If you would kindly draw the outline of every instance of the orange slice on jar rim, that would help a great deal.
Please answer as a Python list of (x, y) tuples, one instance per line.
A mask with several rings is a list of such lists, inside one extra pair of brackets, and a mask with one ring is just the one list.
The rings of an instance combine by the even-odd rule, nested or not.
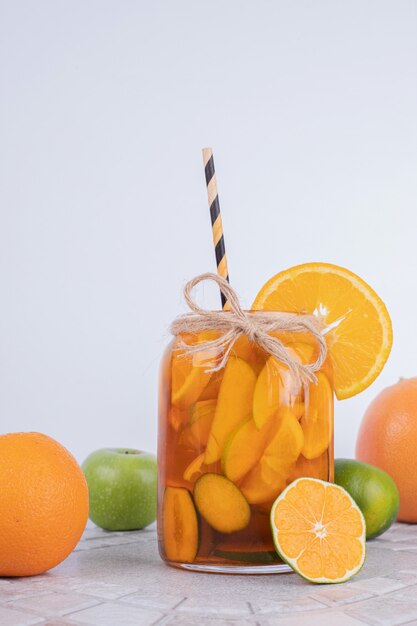
[(273, 504), (270, 515), (271, 527), (276, 550), (280, 557), (305, 579), (315, 583), (338, 583), (346, 581), (360, 571), (365, 559), (366, 526), (364, 518), (359, 508), (353, 499), (342, 487), (314, 478), (299, 478), (286, 487)]
[(256, 297), (252, 308), (259, 310), (271, 310), (315, 315), (323, 321), (325, 337), (333, 366), (335, 394), (339, 400), (354, 396), (369, 386), (376, 378), (387, 361), (392, 345), (392, 325), (386, 306), (380, 298), (368, 284), (349, 270), (335, 265), (324, 263), (308, 263), (290, 268), (275, 275), (263, 286)]

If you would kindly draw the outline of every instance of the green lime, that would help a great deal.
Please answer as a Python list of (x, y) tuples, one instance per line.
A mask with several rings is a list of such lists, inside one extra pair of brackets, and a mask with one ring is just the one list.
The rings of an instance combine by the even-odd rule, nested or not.
[(335, 483), (343, 487), (353, 498), (363, 513), (366, 523), (366, 539), (374, 538), (386, 531), (396, 519), (399, 507), (399, 492), (392, 478), (384, 471), (369, 464), (350, 459), (335, 459)]

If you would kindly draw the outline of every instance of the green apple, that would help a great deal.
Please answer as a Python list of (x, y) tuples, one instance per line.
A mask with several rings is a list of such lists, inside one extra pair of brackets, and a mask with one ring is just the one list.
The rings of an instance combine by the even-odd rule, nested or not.
[(131, 530), (144, 528), (156, 519), (157, 481), (157, 463), (156, 458), (153, 454), (134, 449), (124, 448), (103, 448), (95, 451), (89, 455), (82, 465), (89, 489), (90, 519), (98, 526), (107, 530)]

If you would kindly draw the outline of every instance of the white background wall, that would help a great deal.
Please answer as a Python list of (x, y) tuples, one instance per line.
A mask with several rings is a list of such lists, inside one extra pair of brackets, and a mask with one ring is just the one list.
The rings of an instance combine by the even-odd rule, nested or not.
[[(200, 148), (214, 146), (231, 279), (247, 306), (262, 283), (278, 270), (304, 261), (323, 260), (347, 266), (368, 280), (386, 301), (394, 322), (395, 344), (389, 363), (376, 383), (362, 395), (336, 405), (336, 454), (351, 455), (363, 411), (378, 391), (402, 376), (417, 375), (417, 219), (417, 3), (413, 0), (280, 0), (142, 1), (70, 0), (0, 1), (0, 407), (1, 431), (38, 429), (58, 439), (81, 460), (92, 450), (105, 445), (130, 445), (155, 450), (157, 368), (171, 318), (185, 310), (180, 294), (185, 281), (199, 272), (215, 269)], [(202, 300), (208, 305), (218, 305), (217, 294), (208, 290)]]

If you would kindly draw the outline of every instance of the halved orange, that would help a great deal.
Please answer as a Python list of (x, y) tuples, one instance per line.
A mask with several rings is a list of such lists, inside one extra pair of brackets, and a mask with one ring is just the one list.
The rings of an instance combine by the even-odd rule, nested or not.
[(314, 314), (323, 321), (325, 336), (333, 365), (335, 394), (341, 400), (355, 395), (370, 385), (381, 371), (389, 355), (392, 344), (392, 325), (386, 306), (372, 288), (358, 276), (346, 269), (335, 265), (324, 263), (309, 263), (290, 268), (275, 275), (262, 287), (253, 304), (254, 309)]
[(274, 543), (278, 554), (286, 562), (299, 574), (311, 582), (320, 583), (339, 583), (348, 580), (360, 570), (365, 560), (366, 527), (364, 518), (358, 506), (352, 498), (342, 487), (314, 478), (299, 478), (291, 483), (279, 496), (274, 503), (271, 510), (271, 525)]

